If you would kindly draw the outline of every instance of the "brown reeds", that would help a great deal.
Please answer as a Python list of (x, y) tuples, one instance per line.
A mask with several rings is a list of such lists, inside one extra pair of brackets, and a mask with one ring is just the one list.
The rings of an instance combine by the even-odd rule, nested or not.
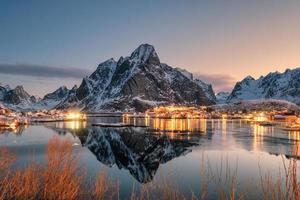
[[(80, 166), (78, 156), (74, 153), (71, 140), (54, 137), (48, 143), (46, 157), (46, 165), (37, 164), (33, 159), (23, 168), (17, 168), (11, 169), (10, 165), (16, 160), (16, 156), (6, 148), (0, 148), (0, 200), (14, 199), (15, 200), (28, 200), (43, 199), (49, 200), (58, 199), (78, 200), (85, 199), (95, 199), (99, 200), (110, 199), (119, 199), (119, 184), (111, 179), (106, 172), (101, 171), (93, 181), (91, 185), (85, 185), (88, 181), (82, 166)], [(173, 182), (169, 175), (165, 173), (165, 177), (161, 174), (151, 182), (137, 187), (133, 186), (129, 199), (134, 200), (144, 200), (157, 199), (164, 200), (171, 199), (178, 200), (191, 199), (196, 200), (212, 198), (211, 193), (214, 193), (214, 197), (218, 199), (227, 199), (231, 200), (240, 199), (247, 199), (247, 193), (239, 191), (238, 186), (237, 167), (239, 162), (233, 163), (229, 163), (229, 158), (221, 158), (221, 163), (217, 166), (211, 166), (209, 159), (205, 160), (203, 154), (200, 173), (201, 185), (199, 193), (195, 194), (192, 190), (186, 197), (177, 184)], [(263, 199), (270, 200), (280, 199), (287, 200), (300, 200), (300, 183), (297, 175), (298, 167), (296, 158), (292, 158), (287, 161), (282, 156), (283, 169), (276, 178), (272, 177), (271, 173), (264, 174), (260, 174), (261, 184), (257, 192), (261, 191)]]
[(41, 199), (52, 200), (56, 199), (65, 200), (90, 199), (113, 199), (117, 194), (118, 188), (114, 182), (106, 177), (104, 173), (100, 173), (95, 183), (95, 187), (93, 189), (85, 188), (86, 178), (83, 174), (85, 174), (78, 162), (78, 157), (74, 154), (71, 141), (68, 139), (61, 140), (57, 135), (48, 142), (46, 157), (46, 165), (39, 165), (33, 160), (23, 169), (18, 168), (13, 170), (7, 169), (11, 163), (15, 160), (15, 156), (5, 148), (0, 149), (0, 163), (2, 175), (0, 178), (0, 200), (6, 200), (10, 199), (21, 200), (28, 200)]
[(0, 147), (0, 172), (5, 170), (16, 160), (16, 156), (12, 153), (9, 151), (7, 147)]
[(119, 184), (111, 179), (107, 177), (107, 175), (105, 171), (101, 171), (98, 175), (95, 182), (94, 187), (94, 189), (92, 197), (94, 199), (100, 200), (109, 199), (113, 199), (119, 196)]
[[(284, 170), (279, 172), (278, 176), (275, 179), (270, 173), (264, 174), (265, 175), (260, 174), (261, 180), (261, 187), (263, 192), (263, 196), (265, 200), (275, 200), (279, 199), (284, 200), (299, 200), (300, 198), (300, 183), (297, 178), (297, 173), (298, 169), (297, 162), (296, 158), (290, 158), (287, 164), (284, 159), (282, 155), (282, 161)], [(261, 168), (260, 166), (260, 170), (261, 172)]]
[(43, 199), (50, 199), (48, 200), (57, 199), (67, 199), (71, 200), (79, 198), (81, 185), (84, 179), (80, 174), (80, 170), (78, 163), (78, 158), (75, 156), (73, 154), (72, 144), (70, 140), (66, 139), (62, 140), (56, 136), (50, 140), (48, 144), (46, 160), (47, 160), (47, 167), (44, 171), (43, 176), (43, 193), (42, 195)]
[(166, 175), (160, 174), (156, 180), (155, 178), (152, 182), (142, 185), (141, 186), (137, 192), (135, 189), (135, 185), (133, 185), (130, 199), (133, 200), (149, 200), (153, 199), (162, 200), (170, 200), (168, 199), (177, 200), (185, 200), (186, 198), (182, 192), (180, 190), (178, 185), (171, 180), (169, 175)]
[(15, 170), (15, 171), (8, 174), (2, 179), (1, 184), (0, 190), (1, 192), (0, 199), (25, 199), (32, 200), (36, 199), (39, 195), (40, 187), (40, 181), (39, 166), (34, 163), (30, 163), (26, 168), (22, 169)]

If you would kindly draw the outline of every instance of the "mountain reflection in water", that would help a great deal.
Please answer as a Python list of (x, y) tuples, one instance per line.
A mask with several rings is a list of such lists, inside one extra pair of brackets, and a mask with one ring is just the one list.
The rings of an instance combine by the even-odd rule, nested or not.
[(134, 128), (123, 128), (119, 129), (101, 128), (89, 128), (86, 136), (79, 137), (83, 146), (87, 147), (97, 158), (99, 161), (108, 166), (116, 165), (121, 169), (127, 169), (139, 182), (144, 183), (148, 182), (152, 180), (160, 164), (166, 163), (176, 157), (184, 155), (191, 152), (191, 147), (198, 145), (197, 141), (178, 139), (172, 139), (166, 136), (160, 136), (152, 134), (148, 134)]
[[(273, 155), (285, 155), (287, 158), (296, 156), (299, 160), (300, 150), (300, 132), (288, 132), (284, 131), (278, 127), (266, 127), (240, 120), (208, 120), (198, 119), (192, 120), (158, 119), (152, 118), (148, 120), (136, 118), (129, 122), (141, 125), (148, 124), (150, 128), (104, 128), (91, 126), (91, 123), (103, 122), (104, 123), (115, 123), (122, 122), (121, 118), (105, 118), (95, 118), (89, 119), (87, 123), (83, 122), (70, 122), (48, 123), (42, 124), (43, 127), (29, 127), (22, 136), (21, 134), (25, 127), (21, 127), (17, 130), (11, 131), (5, 130), (1, 132), (3, 136), (9, 133), (13, 133), (20, 136), (18, 140), (22, 146), (22, 137), (28, 141), (35, 141), (36, 137), (42, 137), (41, 134), (31, 136), (31, 131), (37, 129), (42, 131), (45, 127), (50, 129), (63, 136), (70, 133), (76, 138), (80, 140), (81, 144), (94, 154), (97, 160), (110, 167), (116, 166), (120, 169), (128, 170), (133, 177), (141, 183), (145, 183), (152, 180), (160, 165), (170, 161), (177, 157), (183, 156), (189, 153), (194, 149), (200, 149), (204, 151), (215, 150), (219, 151), (238, 150), (245, 150), (253, 152), (266, 152)], [(11, 137), (11, 140), (2, 140), (7, 143), (12, 142), (17, 138)]]
[[(175, 137), (170, 137), (164, 134), (158, 134), (143, 128), (135, 128), (131, 127), (121, 128), (111, 128), (89, 127), (91, 128), (82, 129), (79, 133), (76, 129), (74, 133), (80, 139), (82, 146), (88, 148), (96, 157), (100, 162), (110, 167), (115, 165), (120, 169), (127, 169), (133, 177), (139, 182), (144, 183), (151, 181), (159, 167), (159, 165), (167, 162), (177, 157), (185, 155), (192, 151), (192, 147), (199, 145), (199, 135), (190, 137), (185, 136)], [(59, 129), (55, 128), (61, 135), (67, 132), (63, 129)]]

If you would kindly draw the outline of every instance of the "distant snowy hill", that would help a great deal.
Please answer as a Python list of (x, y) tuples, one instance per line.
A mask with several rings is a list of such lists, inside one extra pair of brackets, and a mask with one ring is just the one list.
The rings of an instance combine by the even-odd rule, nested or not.
[(300, 112), (300, 107), (297, 105), (293, 103), (283, 100), (266, 99), (262, 100), (244, 100), (236, 102), (231, 103), (214, 105), (213, 108), (214, 108), (219, 111), (235, 112), (238, 111), (248, 111), (246, 112), (253, 111), (270, 111), (275, 110), (279, 111), (281, 110), (283, 111), (287, 109), (290, 111), (293, 111)]
[(218, 104), (222, 104), (226, 103), (227, 100), (230, 94), (230, 92), (219, 92), (216, 96), (217, 102)]
[(174, 68), (160, 62), (159, 58), (153, 46), (146, 44), (142, 44), (129, 56), (124, 58), (122, 57), (117, 61), (110, 59), (100, 64), (96, 70), (88, 77), (84, 78), (79, 88), (62, 100), (56, 107), (61, 109), (75, 107), (90, 111), (95, 111), (108, 110), (112, 111), (121, 110), (121, 111), (128, 110), (143, 111), (151, 107), (162, 104), (173, 104), (210, 105), (216, 103), (216, 98), (212, 89), (211, 85), (206, 84), (197, 78), (194, 78), (192, 74), (184, 70)]
[(241, 100), (267, 99), (273, 99), (284, 100), (292, 102), (300, 105), (300, 67), (292, 70), (288, 69), (283, 73), (276, 72), (270, 73), (266, 76), (263, 76), (256, 80), (250, 76), (247, 77), (241, 81), (236, 84), (233, 90), (227, 100), (227, 102), (237, 102)]
[(63, 101), (68, 98), (73, 94), (75, 93), (75, 90), (77, 90), (77, 86), (75, 85), (72, 89), (68, 89), (66, 86), (62, 86), (53, 92), (45, 95), (41, 100), (34, 105), (34, 109), (36, 110), (41, 109), (53, 109)]
[(1, 86), (0, 84), (0, 101), (3, 106), (10, 109), (15, 110), (20, 110), (22, 111), (31, 110), (32, 108), (39, 100), (37, 97), (29, 95), (24, 89), (23, 86), (17, 86), (16, 88), (12, 89), (7, 85), (5, 86)]

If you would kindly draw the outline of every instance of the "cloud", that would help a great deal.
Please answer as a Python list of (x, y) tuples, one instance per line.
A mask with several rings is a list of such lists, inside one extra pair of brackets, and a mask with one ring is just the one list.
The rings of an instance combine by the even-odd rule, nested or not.
[(82, 78), (88, 74), (90, 74), (88, 70), (70, 67), (64, 67), (48, 66), (44, 65), (28, 64), (0, 64), (0, 74), (20, 75), (25, 76), (41, 77), (54, 78)]
[(236, 82), (237, 82), (236, 78), (232, 77), (231, 75), (225, 74), (211, 74), (193, 73), (196, 75), (203, 81), (207, 83), (212, 84), (213, 88), (215, 92), (226, 91), (230, 92), (233, 88)]

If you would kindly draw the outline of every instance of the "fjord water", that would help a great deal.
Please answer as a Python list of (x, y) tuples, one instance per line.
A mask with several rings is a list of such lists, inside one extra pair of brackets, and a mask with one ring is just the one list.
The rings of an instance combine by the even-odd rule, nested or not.
[[(14, 166), (23, 166), (33, 157), (39, 162), (43, 163), (47, 144), (50, 138), (56, 135), (62, 138), (68, 138), (72, 140), (74, 149), (80, 156), (80, 162), (86, 169), (89, 176), (94, 177), (101, 170), (105, 170), (109, 176), (120, 182), (120, 198), (129, 198), (132, 187), (157, 181), (164, 178), (178, 186), (186, 195), (193, 191), (196, 195), (200, 193), (201, 184), (205, 178), (201, 173), (202, 167), (208, 168), (214, 173), (225, 179), (227, 169), (232, 173), (236, 171), (238, 191), (242, 192), (247, 190), (250, 198), (258, 198), (261, 194), (259, 188), (261, 174), (271, 173), (276, 179), (280, 170), (283, 171), (283, 162), (288, 162), (290, 157), (299, 157), (298, 145), (300, 148), (300, 133), (286, 132), (277, 127), (265, 127), (242, 120), (171, 119), (134, 118), (126, 119), (119, 117), (94, 117), (85, 122), (68, 122), (48, 123), (37, 125), (33, 125), (13, 131), (3, 131), (0, 135), (0, 146), (6, 146), (17, 155), (18, 160)], [(151, 128), (137, 127), (115, 128), (104, 128), (90, 126), (96, 122), (124, 122), (136, 125), (146, 125)], [(213, 192), (207, 196), (211, 199), (217, 198)], [(208, 188), (212, 190), (216, 188)]]

